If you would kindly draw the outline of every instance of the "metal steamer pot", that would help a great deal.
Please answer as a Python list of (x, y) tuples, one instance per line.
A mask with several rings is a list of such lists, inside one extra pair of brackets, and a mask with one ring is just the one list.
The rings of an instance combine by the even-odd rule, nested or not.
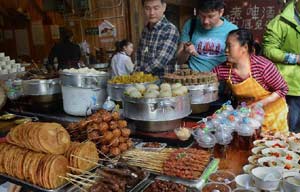
[(120, 101), (121, 103), (123, 95), (123, 94), (126, 88), (134, 85), (135, 84), (141, 84), (145, 86), (149, 85), (150, 84), (157, 84), (159, 83), (159, 79), (158, 81), (145, 83), (141, 83), (125, 84), (116, 84), (108, 83), (107, 86), (107, 90), (108, 94), (111, 98), (111, 99), (115, 101)]
[(13, 85), (8, 87), (8, 97), (21, 107), (27, 110), (34, 111), (46, 111), (59, 109), (62, 105), (61, 88), (60, 81), (57, 77), (56, 79), (43, 79), (21, 80), (14, 80), (11, 84)]
[(35, 79), (31, 80), (22, 80), (22, 91), (23, 95), (28, 96), (38, 96), (49, 95), (60, 94), (61, 92), (61, 88), (59, 79), (57, 78), (58, 79), (39, 80)]
[(153, 132), (158, 132), (174, 130), (175, 128), (179, 128), (181, 124), (181, 119), (191, 114), (190, 96), (188, 94), (184, 96), (173, 97), (169, 98), (144, 98), (138, 99), (129, 97), (124, 95), (123, 98), (123, 104), (124, 116), (129, 119), (135, 120), (135, 124), (137, 129), (144, 131)]
[(105, 100), (107, 96), (106, 87), (107, 81), (109, 78), (109, 73), (97, 74), (70, 73), (66, 72), (61, 72), (60, 77), (62, 86), (62, 90), (64, 111), (70, 115), (81, 116), (85, 116), (91, 114), (93, 107), (101, 107)]
[(191, 104), (203, 104), (210, 103), (217, 100), (218, 98), (218, 91), (219, 83), (211, 83), (213, 84), (209, 84), (197, 85), (187, 86), (191, 96)]
[(218, 98), (219, 83), (212, 83), (210, 84), (197, 85), (187, 86), (187, 87), (191, 96), (192, 112), (193, 114), (197, 114), (208, 111), (210, 106), (209, 103), (216, 101), (219, 97)]

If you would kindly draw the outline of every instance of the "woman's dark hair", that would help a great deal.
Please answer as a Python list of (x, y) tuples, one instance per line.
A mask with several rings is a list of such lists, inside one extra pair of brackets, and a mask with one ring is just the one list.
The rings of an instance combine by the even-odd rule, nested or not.
[[(145, 2), (150, 0), (142, 0), (142, 4), (143, 6)], [(162, 4), (166, 3), (166, 0), (160, 0)]]
[(120, 52), (125, 51), (123, 50), (124, 46), (126, 46), (132, 43), (128, 40), (126, 39), (123, 40), (119, 41), (118, 40), (115, 44), (116, 50), (116, 52)]
[(248, 47), (248, 52), (249, 54), (253, 53), (254, 42), (252, 32), (251, 34), (250, 30), (244, 29), (235, 29), (237, 30), (233, 30), (229, 32), (228, 37), (232, 35), (236, 35), (237, 37), (237, 39), (242, 46), (247, 45)]
[(198, 0), (198, 2), (197, 7), (199, 11), (203, 12), (207, 12), (220, 10), (224, 8), (225, 6), (224, 0)]

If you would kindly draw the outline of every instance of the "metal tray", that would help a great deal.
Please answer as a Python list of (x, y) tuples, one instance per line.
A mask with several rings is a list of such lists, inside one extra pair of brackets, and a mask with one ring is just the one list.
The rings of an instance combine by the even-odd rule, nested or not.
[[(17, 178), (1, 173), (0, 174), (0, 179), (3, 179), (10, 182), (21, 186), (31, 191), (42, 192), (63, 192), (70, 191), (67, 189), (73, 185), (69, 182), (67, 182), (60, 186), (54, 189), (46, 189), (42, 187), (35, 185), (23, 180), (21, 180)], [(98, 166), (96, 166), (88, 171), (88, 172), (92, 172), (98, 168)]]
[[(144, 192), (151, 184), (155, 182), (155, 180), (160, 180), (164, 181), (165, 180), (155, 178), (155, 179), (148, 180), (143, 187), (139, 189), (140, 190), (135, 192)], [(185, 192), (197, 192), (200, 190), (193, 188), (192, 188), (188, 186), (185, 187), (187, 187), (187, 191)], [(170, 182), (172, 182), (171, 180)]]
[(183, 179), (176, 177), (161, 175), (156, 177), (155, 179), (157, 179), (165, 181), (170, 181), (176, 183), (182, 184), (191, 188), (200, 189), (202, 188), (208, 178), (208, 176), (216, 170), (218, 166), (219, 160), (212, 158), (211, 159), (211, 160), (205, 169), (202, 174), (197, 180), (193, 180)]
[(19, 179), (5, 174), (0, 173), (0, 179), (3, 179), (10, 182), (21, 186), (29, 190), (33, 191), (54, 192), (64, 191), (66, 190), (65, 188), (71, 183), (67, 182), (61, 186), (55, 189), (46, 189), (36, 185), (30, 183)]
[(140, 188), (144, 186), (147, 180), (149, 179), (150, 174), (147, 170), (147, 173), (144, 179), (141, 180), (136, 186), (126, 192), (138, 192)]
[(142, 142), (138, 144), (135, 146), (135, 148), (146, 151), (160, 151), (166, 147), (168, 145), (165, 143), (160, 143), (159, 142), (160, 146), (156, 148), (152, 147), (144, 147), (142, 146), (148, 143), (152, 143), (150, 142)]
[[(140, 192), (140, 189), (144, 187), (146, 183), (147, 180), (148, 182), (150, 175), (150, 174), (147, 170), (146, 172), (146, 176), (132, 188), (131, 189), (127, 189), (126, 192)], [(75, 186), (73, 185), (68, 188), (66, 187), (68, 189), (64, 189), (64, 191), (69, 192), (76, 192), (81, 189), (78, 189), (78, 186)], [(95, 178), (93, 177), (88, 178), (92, 180)]]

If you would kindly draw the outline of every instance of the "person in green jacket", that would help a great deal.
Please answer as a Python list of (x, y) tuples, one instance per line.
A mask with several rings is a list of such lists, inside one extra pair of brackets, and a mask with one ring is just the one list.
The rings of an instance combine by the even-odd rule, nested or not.
[(289, 106), (289, 113), (288, 117), (289, 127), (290, 131), (296, 132), (300, 132), (300, 13), (300, 0), (292, 0), (285, 8), (282, 13), (278, 15), (268, 23), (264, 36), (263, 43), (264, 55), (275, 63), (278, 69), (288, 84), (289, 91), (286, 97), (287, 102)]

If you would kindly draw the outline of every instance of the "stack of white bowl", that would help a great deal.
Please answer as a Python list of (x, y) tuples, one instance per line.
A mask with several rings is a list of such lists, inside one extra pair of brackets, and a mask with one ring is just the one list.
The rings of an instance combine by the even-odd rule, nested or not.
[(0, 75), (4, 75), (19, 72), (23, 72), (25, 71), (25, 67), (22, 67), (20, 63), (16, 63), (14, 59), (11, 60), (9, 56), (4, 56), (6, 55), (2, 52), (0, 52)]

